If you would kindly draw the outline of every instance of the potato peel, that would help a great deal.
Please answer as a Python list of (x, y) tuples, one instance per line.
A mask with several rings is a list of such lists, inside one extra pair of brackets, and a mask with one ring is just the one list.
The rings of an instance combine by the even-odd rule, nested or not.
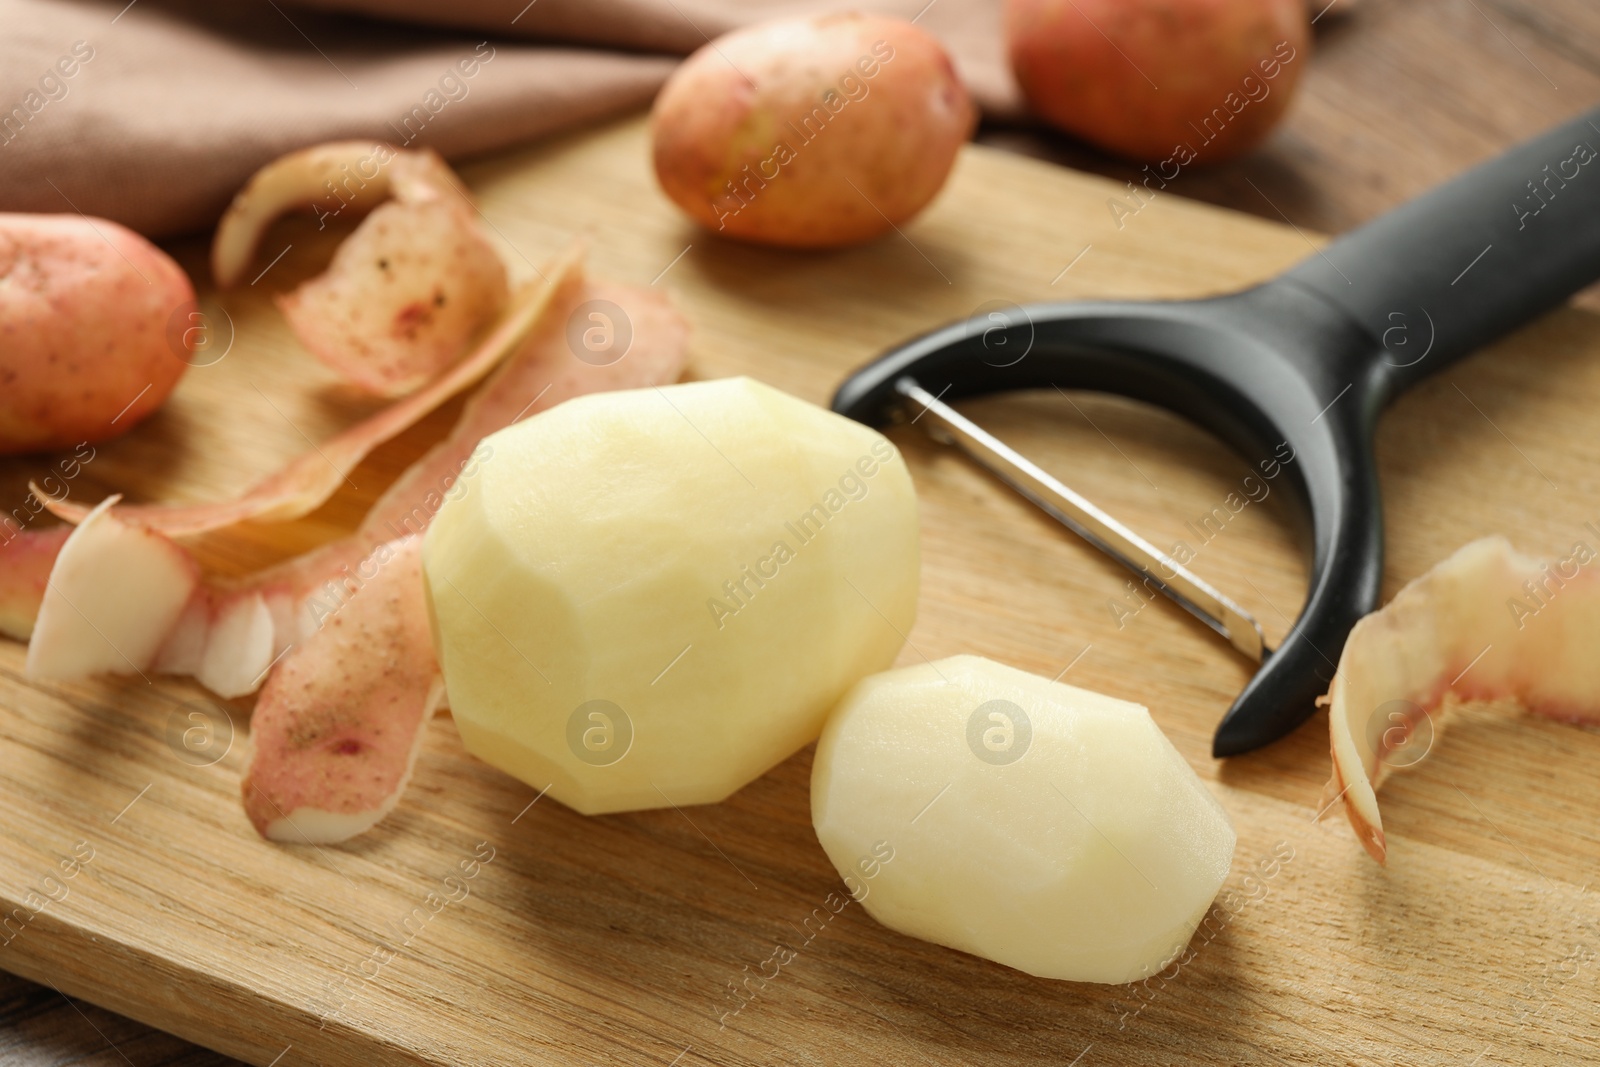
[(1576, 543), (1565, 558), (1546, 564), (1516, 552), (1503, 537), (1473, 541), (1400, 590), (1388, 605), (1362, 619), (1351, 631), (1327, 697), (1333, 770), (1329, 803), (1339, 798), (1362, 846), (1381, 864), (1388, 851), (1375, 792), (1394, 769), (1416, 761), (1401, 756), (1426, 720), (1434, 743), (1442, 729), (1439, 713), (1446, 697), (1475, 701), (1510, 700), (1537, 715), (1573, 722), (1594, 722), (1600, 690), (1600, 661), (1593, 656), (1594, 636), (1600, 629), (1600, 586), (1589, 567), (1598, 557), (1586, 543)]
[(410, 537), (380, 546), (362, 565), (371, 576), (313, 639), (293, 649), (274, 670), (261, 695), (251, 721), (251, 764), (241, 787), (245, 811), (262, 837), (282, 842), (335, 843), (364, 832), (394, 808), (410, 776), (425, 727), (442, 692), (432, 651), (420, 572), (420, 538)]
[(376, 208), (338, 248), (326, 272), (276, 299), (297, 338), (320, 361), (363, 390), (384, 397), (402, 396), (413, 391), (461, 358), (473, 333), (496, 313), (507, 298), (506, 271), (498, 255), (459, 204), (438, 200), (421, 203), (388, 202)]
[(52, 566), (28, 647), (23, 674), (31, 680), (79, 681), (100, 673), (143, 673), (151, 668), (166, 633), (175, 624), (201, 575), (190, 554), (158, 533), (120, 521), (111, 510), (118, 498), (113, 495), (88, 514), (65, 541)]
[(404, 151), (378, 141), (341, 141), (314, 146), (285, 155), (258, 170), (234, 198), (218, 223), (211, 252), (213, 276), (218, 287), (231, 288), (243, 280), (267, 227), (288, 211), (312, 208), (317, 202), (332, 199), (341, 206), (331, 212), (360, 214), (370, 210), (391, 196), (407, 202), (423, 202), (448, 192), (465, 199), (458, 177), (432, 150)]
[(38, 530), (19, 530), (0, 546), (0, 634), (22, 641), (30, 639), (54, 562), (74, 527), (60, 525)]
[(415, 390), (460, 359), (471, 336), (498, 311), (508, 295), (505, 267), (477, 218), (475, 206), (456, 174), (431, 150), (403, 150), (381, 143), (350, 141), (322, 145), (289, 154), (265, 166), (240, 190), (219, 224), (213, 247), (213, 273), (222, 287), (240, 283), (267, 226), (285, 211), (312, 206), (322, 223), (330, 214), (365, 213), (366, 217), (338, 248), (327, 271), (277, 299), (295, 335), (311, 353), (354, 385), (377, 395), (394, 398)]

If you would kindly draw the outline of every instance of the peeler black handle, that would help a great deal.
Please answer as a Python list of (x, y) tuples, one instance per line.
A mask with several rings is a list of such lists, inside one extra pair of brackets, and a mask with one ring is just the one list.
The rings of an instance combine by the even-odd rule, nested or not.
[(1285, 472), (1309, 535), (1312, 575), (1306, 603), (1280, 647), (1270, 653), (1219, 724), (1212, 748), (1217, 757), (1244, 753), (1285, 736), (1312, 715), (1315, 698), (1325, 691), (1352, 625), (1376, 606), (1383, 577), (1383, 526), (1372, 440), (1379, 412), (1400, 390), (1556, 305), (1600, 276), (1600, 108), (1534, 139), (1328, 245), (1280, 277), (1242, 292), (1197, 301), (1036, 304), (945, 326), (892, 349), (842, 382), (831, 406), (841, 414), (877, 426), (910, 416), (901, 384), (909, 378), (942, 402), (1017, 389), (1085, 389), (1117, 393), (1169, 408), (1223, 438), (1256, 470)]
[(1340, 238), (1287, 273), (1282, 281), (1304, 287), (1343, 310), (1388, 349), (1394, 390), (1551, 309), (1600, 274), (1600, 111), (1598, 107), (1522, 144)]

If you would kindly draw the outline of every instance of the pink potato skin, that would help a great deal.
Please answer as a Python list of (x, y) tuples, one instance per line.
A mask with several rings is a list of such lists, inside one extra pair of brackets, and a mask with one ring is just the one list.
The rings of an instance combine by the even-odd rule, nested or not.
[(1155, 163), (1171, 159), (1179, 145), (1189, 145), (1200, 163), (1214, 163), (1240, 155), (1262, 142), (1284, 113), (1308, 59), (1310, 31), (1304, 0), (1007, 0), (1006, 37), (1014, 73), (1033, 110), (1047, 122), (1107, 150), (1140, 161)]
[(803, 248), (841, 247), (873, 239), (917, 214), (943, 186), (960, 147), (972, 133), (977, 113), (945, 52), (936, 40), (909, 22), (874, 16), (839, 14), (770, 23), (735, 31), (700, 49), (678, 68), (657, 96), (652, 115), (654, 167), (663, 191), (696, 221), (724, 235), (758, 243)]
[(251, 765), (240, 787), (246, 813), (261, 836), (294, 842), (292, 830), (273, 834), (272, 828), (298, 812), (318, 811), (340, 816), (370, 815), (374, 823), (397, 799), (409, 777), (419, 738), (438, 700), (431, 687), (438, 672), (432, 646), (420, 564), (421, 537), (408, 537), (380, 545), (357, 569), (347, 601), (326, 618), (324, 625), (293, 647), (267, 679), (251, 719)]
[(418, 203), (391, 201), (379, 205), (339, 247), (327, 272), (276, 298), (298, 339), (319, 359), (362, 388), (379, 396), (394, 397), (410, 394), (464, 358), (473, 335), (502, 308), (509, 294), (505, 268), (471, 213), (460, 202), (436, 199)]
[(15, 454), (96, 442), (124, 432), (159, 407), (188, 366), (184, 356), (192, 346), (183, 329), (168, 331), (175, 312), (196, 300), (189, 278), (170, 257), (140, 236), (113, 222), (74, 215), (0, 214), (0, 454)]
[(29, 639), (57, 556), (74, 527), (64, 524), (38, 529), (8, 529), (16, 521), (0, 512), (0, 634), (23, 642)]

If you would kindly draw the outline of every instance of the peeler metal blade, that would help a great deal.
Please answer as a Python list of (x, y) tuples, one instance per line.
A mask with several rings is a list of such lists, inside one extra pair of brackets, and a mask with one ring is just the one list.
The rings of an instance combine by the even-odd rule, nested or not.
[(956, 446), (1059, 522), (1123, 565), (1227, 640), (1235, 649), (1259, 665), (1270, 650), (1258, 622), (1249, 612), (1100, 508), (920, 386), (909, 375), (895, 382), (895, 391), (920, 409), (909, 421), (923, 426), (934, 438)]

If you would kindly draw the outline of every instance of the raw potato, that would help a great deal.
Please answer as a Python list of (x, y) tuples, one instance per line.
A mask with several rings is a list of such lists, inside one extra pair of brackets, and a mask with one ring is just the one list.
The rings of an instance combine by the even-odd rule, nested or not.
[(652, 117), (655, 170), (665, 193), (695, 220), (730, 237), (790, 247), (833, 247), (862, 242), (885, 233), (917, 213), (941, 189), (960, 147), (974, 129), (975, 110), (940, 43), (917, 27), (900, 20), (855, 14), (835, 14), (765, 24), (732, 32), (699, 50), (676, 70), (657, 98)]
[(1007, 0), (1006, 33), (1013, 71), (1030, 105), (1044, 120), (1103, 148), (1150, 164), (1144, 187), (1156, 192), (1192, 162), (1213, 163), (1244, 153), (1262, 142), (1284, 113), (1309, 58), (1310, 28), (1304, 0)]
[(959, 656), (869, 677), (850, 692), (830, 719), (815, 752), (811, 792), (814, 827), (824, 848), (853, 894), (876, 919), (895, 930), (993, 960), (1040, 977), (1107, 983), (1134, 982), (1155, 973), (1183, 949), (1228, 874), (1236, 839), (1229, 817), (1142, 707), (1041, 678), (976, 656)]
[(816, 737), (829, 710), (857, 679), (891, 664), (914, 620), (920, 570), (915, 495), (902, 457), (881, 434), (752, 380), (738, 378), (580, 397), (484, 439), (491, 455), (458, 498), (445, 502), (426, 534), (422, 564), (437, 648), (455, 721), (469, 751), (583, 813), (589, 814), (720, 801)]
[(195, 295), (187, 275), (169, 256), (137, 234), (113, 222), (74, 215), (0, 214), (0, 455), (56, 449), (108, 439), (133, 427), (160, 406), (185, 370), (194, 337), (186, 330), (183, 309), (194, 307)]

